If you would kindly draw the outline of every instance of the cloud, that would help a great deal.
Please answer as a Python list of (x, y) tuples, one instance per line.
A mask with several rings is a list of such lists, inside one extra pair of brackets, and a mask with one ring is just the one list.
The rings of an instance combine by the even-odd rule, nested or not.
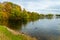
[(42, 12), (43, 14), (44, 10), (46, 12), (50, 12), (55, 13), (53, 12), (58, 13), (60, 13), (60, 10), (57, 9), (60, 9), (60, 6), (57, 5), (60, 5), (60, 0), (52, 0), (54, 1), (50, 0), (41, 0), (39, 1), (40, 0), (36, 1), (29, 0), (31, 1), (26, 1), (23, 3), (22, 1), (22, 4), (27, 10), (32, 11)]
[(50, 12), (55, 13), (53, 12), (60, 13), (60, 0), (0, 0), (1, 1), (10, 1), (17, 4), (22, 6), (24, 8), (30, 11), (35, 11), (41, 13), (39, 12), (43, 13)]
[(48, 12), (53, 13), (60, 13), (60, 5), (54, 5), (52, 6), (51, 6), (43, 10), (40, 10), (40, 12), (47, 12), (50, 13)]
[(49, 4), (45, 2), (45, 3), (33, 2), (26, 2), (21, 4), (27, 9), (37, 10), (38, 9), (44, 9), (48, 7), (49, 5)]

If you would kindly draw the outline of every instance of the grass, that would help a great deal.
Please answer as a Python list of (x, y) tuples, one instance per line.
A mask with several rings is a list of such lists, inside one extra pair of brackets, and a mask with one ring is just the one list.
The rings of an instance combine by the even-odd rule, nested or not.
[(6, 30), (8, 29), (4, 27), (6, 26), (0, 26), (0, 40), (37, 40), (35, 38), (31, 38), (30, 36), (19, 34), (21, 35), (16, 35), (12, 34), (9, 30)]

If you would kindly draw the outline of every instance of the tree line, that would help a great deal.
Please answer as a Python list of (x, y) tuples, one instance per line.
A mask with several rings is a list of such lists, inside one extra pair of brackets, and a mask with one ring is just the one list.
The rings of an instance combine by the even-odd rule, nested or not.
[(2, 2), (4, 3), (0, 3), (0, 20), (22, 20), (20, 21), (25, 20), (29, 20), (27, 19), (31, 20), (39, 18), (39, 14), (35, 12), (31, 12), (27, 11), (24, 9), (22, 10), (21, 6), (18, 5), (11, 2)]
[(40, 14), (36, 12), (32, 12), (28, 11), (25, 9), (23, 8), (22, 10), (21, 6), (18, 5), (11, 2), (2, 2), (4, 3), (0, 3), (0, 19), (1, 23), (3, 20), (3, 22), (6, 21), (10, 22), (11, 21), (15, 21), (13, 22), (18, 21), (24, 22), (29, 21), (33, 21), (38, 19), (41, 18), (53, 16), (52, 14), (44, 15), (45, 14)]

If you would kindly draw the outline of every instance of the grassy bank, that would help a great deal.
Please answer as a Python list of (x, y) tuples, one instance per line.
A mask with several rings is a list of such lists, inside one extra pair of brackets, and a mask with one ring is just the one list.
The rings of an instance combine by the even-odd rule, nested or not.
[(21, 34), (16, 35), (11, 32), (8, 30), (7, 29), (5, 26), (0, 26), (0, 40), (37, 40), (34, 38), (32, 38), (29, 36)]

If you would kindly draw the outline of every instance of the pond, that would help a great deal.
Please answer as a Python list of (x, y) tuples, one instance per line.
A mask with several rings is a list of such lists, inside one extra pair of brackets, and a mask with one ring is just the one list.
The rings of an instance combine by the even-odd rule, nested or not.
[[(26, 34), (32, 36), (30, 37), (35, 37), (39, 40), (60, 40), (60, 17), (55, 17), (51, 18), (42, 18), (34, 21), (24, 22), (25, 23), (18, 21), (13, 22), (14, 20), (11, 22), (10, 23), (8, 26), (9, 26), (11, 27), (10, 28), (18, 30), (18, 31)], [(10, 25), (10, 24), (11, 24), (12, 25)], [(15, 29), (15, 27), (16, 27), (16, 28)]]
[(25, 26), (21, 26), (23, 27), (19, 30), (26, 34), (31, 35), (29, 36), (35, 37), (39, 40), (60, 40), (60, 18), (47, 19), (46, 18), (44, 19), (40, 19), (36, 21), (27, 23)]

